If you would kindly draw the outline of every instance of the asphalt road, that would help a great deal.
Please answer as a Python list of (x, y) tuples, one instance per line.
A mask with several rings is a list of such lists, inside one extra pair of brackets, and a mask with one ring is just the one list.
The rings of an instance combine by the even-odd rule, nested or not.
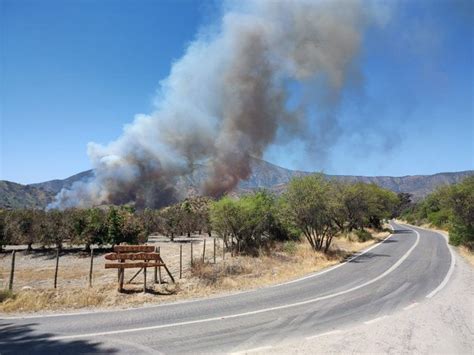
[(264, 349), (291, 340), (306, 338), (375, 319), (394, 313), (416, 302), (422, 302), (428, 296), (436, 297), (435, 293), (446, 284), (454, 259), (441, 234), (394, 224), (395, 233), (387, 239), (364, 253), (332, 268), (289, 283), (221, 297), (128, 310), (84, 313), (84, 314), (49, 316), (30, 318), (0, 319), (0, 353), (66, 353), (70, 352), (181, 353), (240, 352), (253, 349)]

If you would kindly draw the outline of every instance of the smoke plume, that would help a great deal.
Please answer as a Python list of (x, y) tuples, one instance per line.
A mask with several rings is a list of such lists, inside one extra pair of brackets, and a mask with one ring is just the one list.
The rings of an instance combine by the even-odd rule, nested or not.
[[(176, 188), (177, 178), (192, 172), (195, 164), (205, 162), (209, 168), (207, 180), (201, 188), (203, 194), (218, 196), (232, 189), (251, 173), (250, 157), (261, 157), (270, 144), (278, 144), (279, 137), (305, 139), (309, 142), (316, 138), (324, 140), (324, 130), (334, 130), (338, 122), (331, 123), (345, 85), (356, 68), (354, 61), (358, 53), (363, 32), (374, 16), (367, 2), (345, 0), (315, 1), (281, 1), (250, 1), (227, 4), (216, 31), (201, 31), (196, 40), (189, 45), (184, 56), (172, 65), (169, 76), (161, 82), (155, 111), (148, 115), (137, 115), (132, 123), (126, 126), (121, 137), (107, 145), (88, 144), (88, 154), (93, 164), (95, 175), (91, 180), (74, 184), (71, 189), (64, 189), (57, 196), (51, 208), (84, 207), (107, 203), (118, 204), (134, 201), (149, 206), (159, 206), (181, 197)], [(311, 122), (307, 94), (293, 95), (291, 87), (301, 86), (306, 93), (317, 89), (319, 98), (315, 99), (324, 113), (320, 130), (316, 127), (314, 135), (308, 132)]]

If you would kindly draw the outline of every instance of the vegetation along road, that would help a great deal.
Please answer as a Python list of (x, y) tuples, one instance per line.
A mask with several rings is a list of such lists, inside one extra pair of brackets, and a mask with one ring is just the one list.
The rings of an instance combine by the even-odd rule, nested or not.
[(3, 354), (23, 351), (27, 349), (32, 352), (47, 353), (54, 351), (113, 352), (118, 351), (126, 353), (135, 352), (190, 353), (214, 351), (237, 352), (258, 348), (264, 349), (292, 340), (303, 339), (376, 319), (400, 311), (416, 302), (421, 303), (428, 297), (435, 297), (448, 284), (452, 272), (456, 270), (454, 256), (450, 251), (444, 238), (440, 234), (420, 229), (414, 229), (393, 223), (395, 232), (383, 242), (350, 259), (345, 263), (298, 280), (279, 285), (227, 296), (129, 310), (35, 317), (4, 318), (0, 320), (0, 346)]

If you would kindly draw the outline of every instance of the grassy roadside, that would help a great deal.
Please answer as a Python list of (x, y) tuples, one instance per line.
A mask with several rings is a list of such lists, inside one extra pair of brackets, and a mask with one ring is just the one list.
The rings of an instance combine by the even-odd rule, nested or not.
[[(58, 312), (77, 309), (90, 308), (124, 308), (189, 299), (206, 297), (252, 289), (288, 281), (339, 263), (353, 253), (364, 249), (388, 236), (389, 232), (373, 233), (373, 239), (363, 242), (358, 242), (355, 234), (337, 238), (328, 254), (312, 251), (307, 242), (288, 242), (279, 244), (268, 254), (257, 258), (244, 256), (230, 257), (217, 264), (196, 262), (188, 276), (174, 284), (153, 285), (150, 281), (148, 293), (143, 293), (141, 279), (134, 283), (126, 285), (127, 293), (118, 293), (114, 282), (91, 288), (79, 287), (60, 288), (56, 290), (44, 288), (32, 289), (23, 289), (13, 294), (4, 294), (4, 301), (0, 300), (0, 312), (7, 314), (41, 312)], [(153, 279), (150, 273), (149, 280)]]
[[(460, 255), (470, 264), (474, 267), (474, 251), (462, 245), (457, 247), (456, 246), (452, 246), (458, 253)], [(448, 230), (438, 228), (428, 223), (424, 223), (426, 224), (418, 225), (420, 226), (416, 225), (414, 226), (418, 227), (439, 232), (445, 235), (449, 238), (449, 234)], [(411, 224), (404, 220), (398, 220), (396, 221), (405, 224), (411, 225)]]

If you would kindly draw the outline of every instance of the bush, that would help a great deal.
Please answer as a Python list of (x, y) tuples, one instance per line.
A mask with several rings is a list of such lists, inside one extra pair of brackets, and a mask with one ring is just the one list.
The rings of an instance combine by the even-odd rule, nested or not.
[(283, 244), (283, 248), (282, 248), (284, 252), (290, 254), (290, 255), (294, 255), (295, 254), (297, 249), (297, 245), (295, 241), (291, 240), (289, 241), (288, 241)]
[(359, 230), (355, 230), (357, 231), (355, 233), (357, 237), (359, 242), (365, 242), (369, 240), (373, 239), (373, 237), (371, 233), (363, 229)]

